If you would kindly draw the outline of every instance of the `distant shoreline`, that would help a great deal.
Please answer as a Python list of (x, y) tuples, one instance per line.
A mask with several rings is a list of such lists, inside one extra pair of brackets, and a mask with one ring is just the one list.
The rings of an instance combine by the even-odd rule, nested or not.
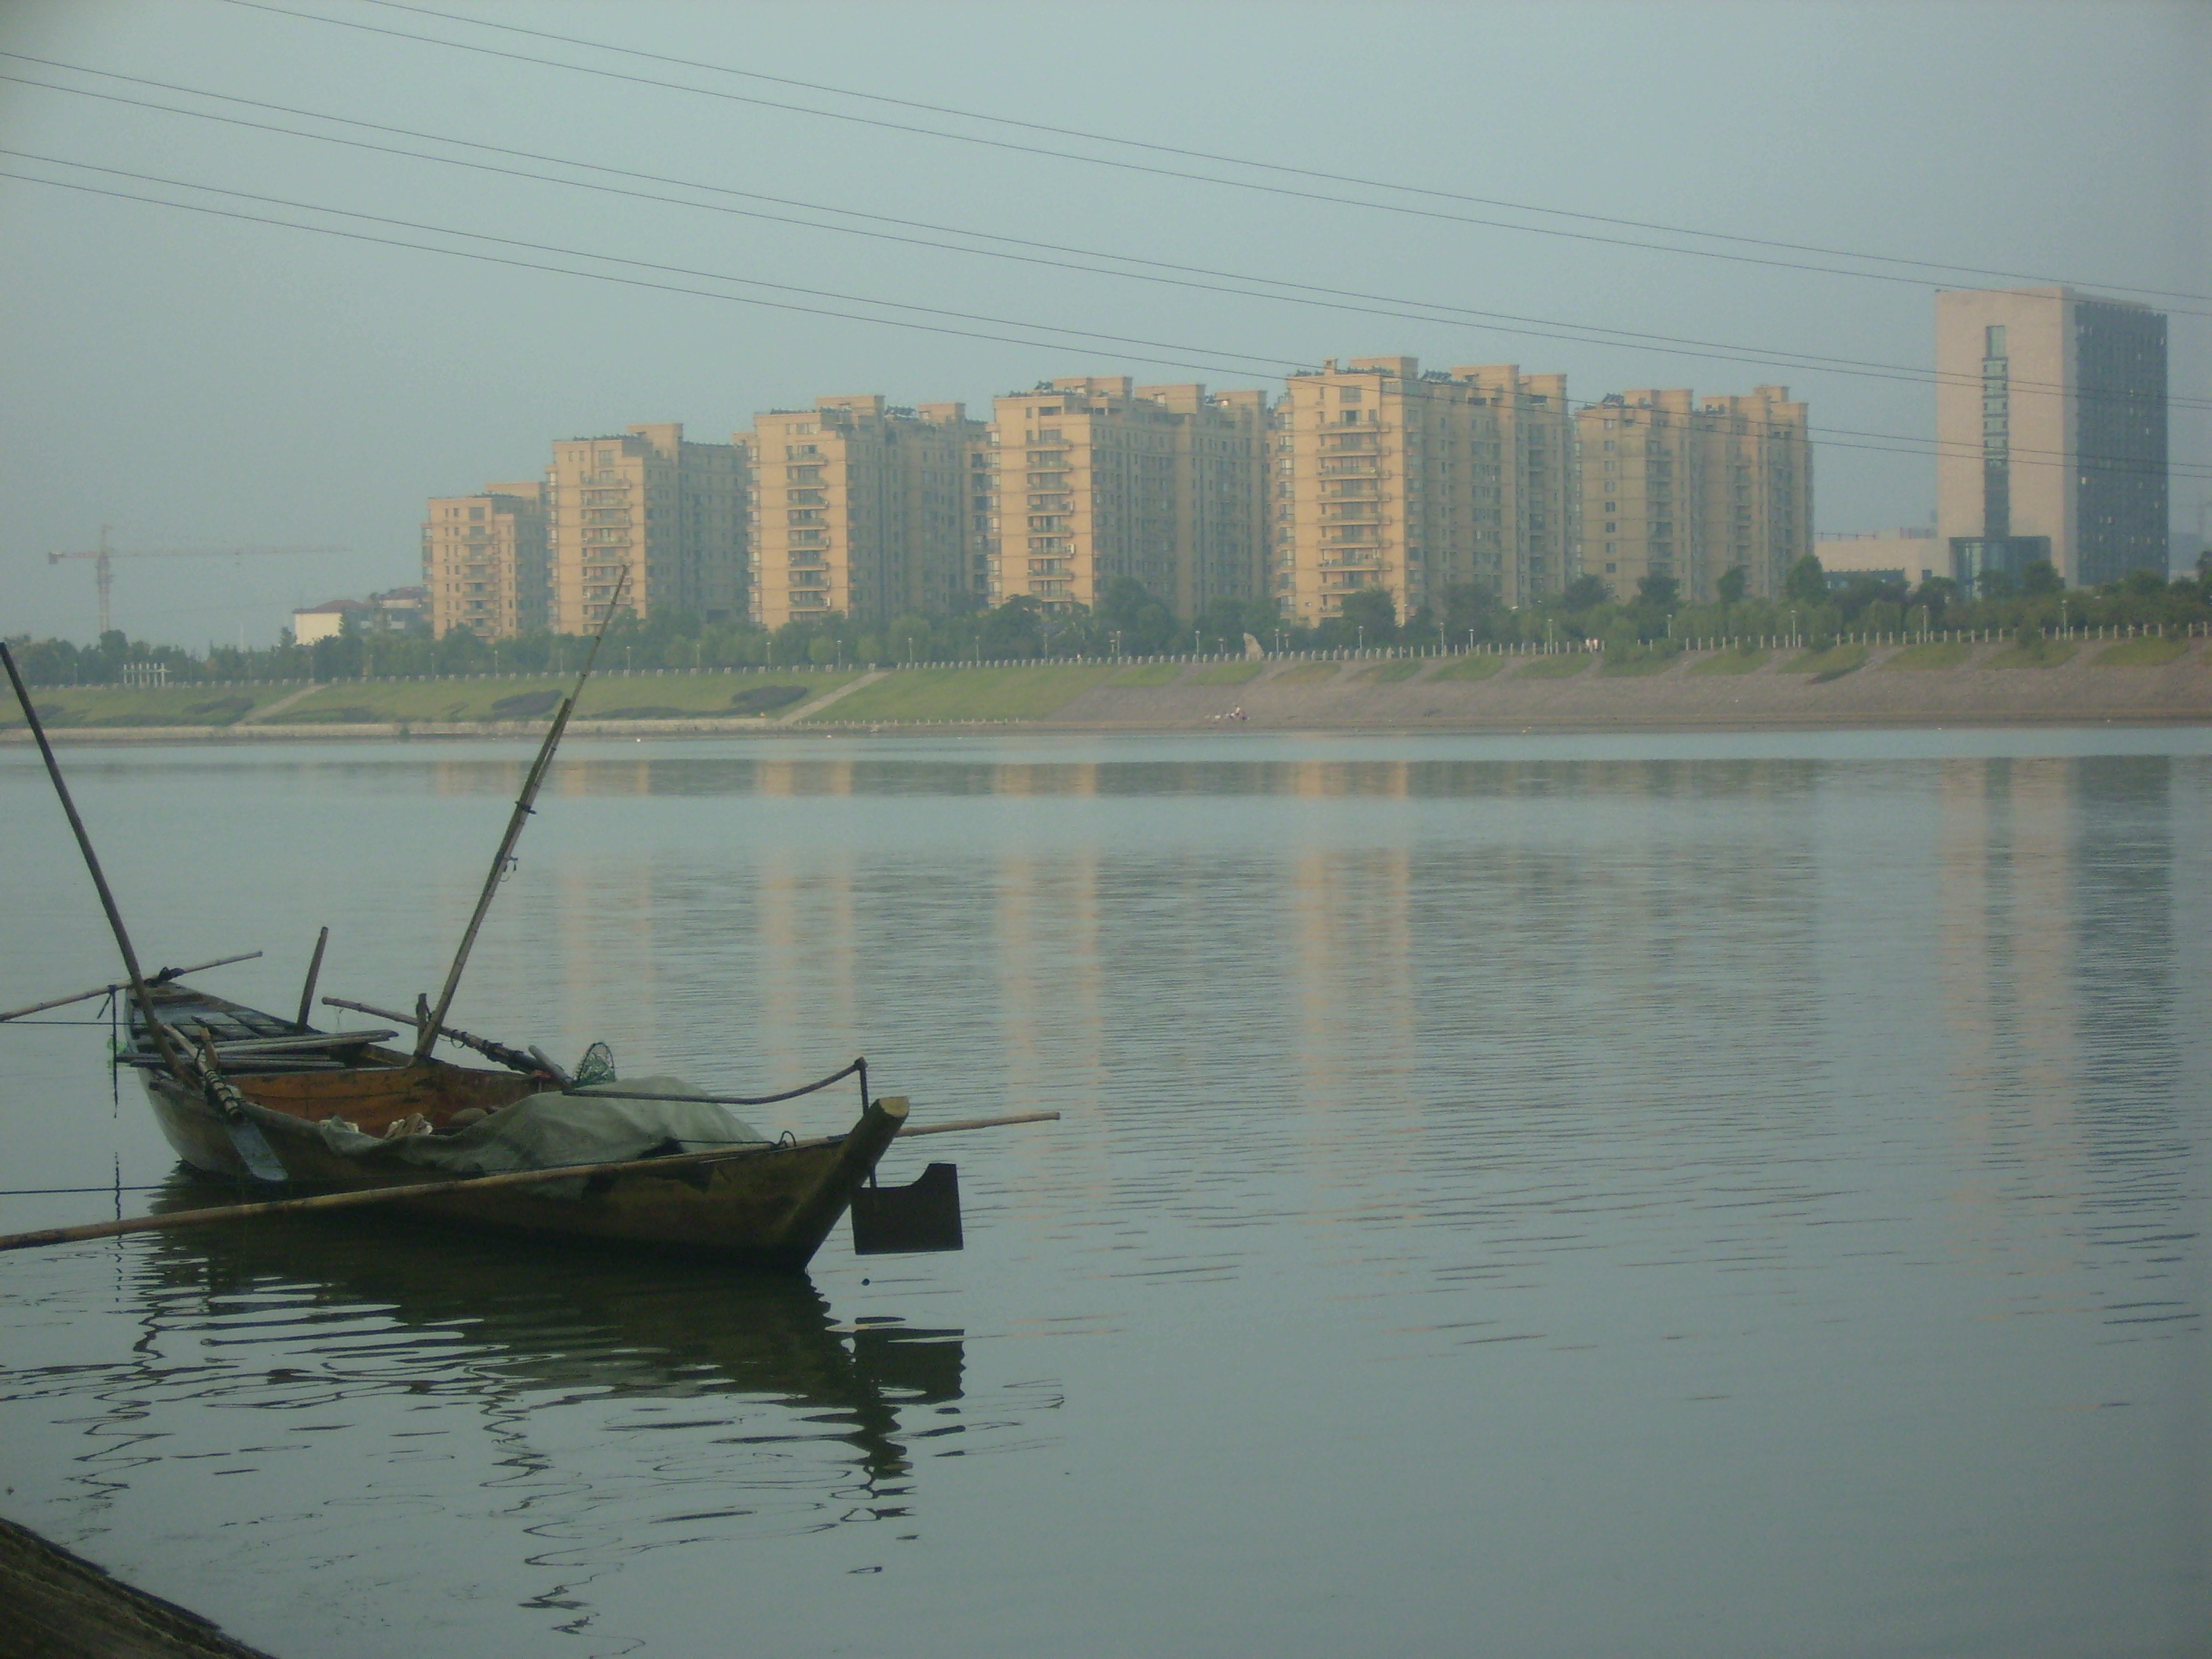
[[(1607, 669), (1594, 654), (1503, 655), (1028, 665), (789, 672), (788, 704), (764, 714), (730, 716), (705, 696), (734, 683), (760, 687), (762, 678), (675, 677), (642, 691), (633, 676), (613, 680), (598, 700), (609, 715), (573, 720), (571, 736), (623, 738), (929, 732), (1163, 733), (1231, 730), (1388, 735), (1419, 732), (1629, 731), (2199, 723), (2212, 721), (2212, 641), (2089, 642), (2030, 653), (2007, 643), (1948, 647), (1845, 645), (1826, 653), (1698, 652)], [(511, 686), (557, 685), (552, 676), (511, 676), (493, 681), (346, 683), (271, 696), (260, 705), (276, 718), (214, 724), (126, 724), (149, 694), (51, 690), (39, 694), (58, 743), (183, 744), (450, 739), (537, 740), (544, 720), (435, 719), (433, 709), (489, 706)], [(319, 720), (282, 719), (310, 696), (330, 708)], [(165, 696), (181, 714), (204, 688), (173, 688)], [(432, 718), (369, 719), (404, 702)], [(0, 729), (0, 743), (28, 741), (28, 731), (16, 719)], [(629, 719), (623, 705), (648, 696), (665, 702)]]

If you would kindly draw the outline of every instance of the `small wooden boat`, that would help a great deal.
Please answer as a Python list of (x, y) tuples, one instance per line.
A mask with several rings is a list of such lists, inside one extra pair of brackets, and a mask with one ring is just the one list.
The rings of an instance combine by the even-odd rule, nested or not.
[[(503, 1229), (711, 1252), (750, 1266), (802, 1268), (844, 1215), (906, 1121), (903, 1099), (870, 1099), (844, 1136), (769, 1143), (738, 1125), (730, 1146), (718, 1151), (674, 1142), (600, 1160), (578, 1173), (551, 1166), (537, 1172), (547, 1178), (483, 1186), (465, 1171), (406, 1161), (398, 1155), (489, 1122), (506, 1107), (562, 1097), (557, 1079), (471, 1067), (380, 1046), (390, 1032), (324, 1033), (173, 981), (148, 988), (155, 1018), (169, 1030), (216, 1054), (227, 1088), (218, 1096), (167, 1071), (141, 1009), (132, 999), (130, 1043), (119, 1060), (140, 1069), (159, 1128), (179, 1157), (198, 1171), (240, 1182), (257, 1177), (238, 1143), (239, 1114), (259, 1137), (289, 1182), (328, 1193), (436, 1188), (422, 1197), (394, 1196), (394, 1205)], [(345, 1143), (381, 1142), (366, 1156), (337, 1149), (325, 1126), (341, 1126)], [(617, 1083), (573, 1096), (626, 1101)], [(317, 1054), (313, 1069), (289, 1069), (295, 1056)]]

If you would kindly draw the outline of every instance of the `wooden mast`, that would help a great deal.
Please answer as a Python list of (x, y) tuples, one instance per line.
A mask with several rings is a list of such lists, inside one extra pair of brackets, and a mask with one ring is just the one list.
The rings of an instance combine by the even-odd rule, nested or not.
[(533, 807), (534, 800), (619, 605), (630, 569), (623, 565), (575, 687), (560, 706), (545, 739), (527, 775), (477, 902), (434, 1006), (422, 1017), (411, 1060), (418, 1066), (426, 1061), (438, 1037), (478, 932), (485, 918), (514, 846)]

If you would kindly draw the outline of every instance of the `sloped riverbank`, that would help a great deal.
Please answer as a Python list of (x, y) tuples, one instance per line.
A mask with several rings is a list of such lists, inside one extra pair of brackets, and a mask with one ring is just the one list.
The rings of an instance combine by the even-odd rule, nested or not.
[[(884, 670), (621, 677), (595, 684), (574, 731), (605, 736), (728, 735), (766, 731), (896, 730), (988, 725), (1059, 731), (1166, 731), (1229, 727), (1322, 731), (1650, 729), (2203, 721), (2212, 719), (2212, 641), (2137, 640), (2023, 649), (2008, 642), (1686, 653), (1674, 659), (1612, 663), (1586, 653), (919, 666)], [(55, 690), (57, 738), (126, 742), (538, 736), (543, 711), (521, 706), (551, 688), (537, 678), (480, 680), (337, 684), (291, 696), (276, 718), (255, 718), (276, 700), (256, 696), (245, 714), (225, 722), (188, 717), (206, 690), (171, 693), (178, 712), (153, 725), (133, 719), (149, 693)], [(7, 706), (0, 740), (26, 738), (17, 710)]]

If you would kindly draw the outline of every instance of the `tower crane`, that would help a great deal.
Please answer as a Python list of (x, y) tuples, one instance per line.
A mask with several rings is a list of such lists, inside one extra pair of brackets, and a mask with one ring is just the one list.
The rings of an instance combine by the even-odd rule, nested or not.
[(100, 632), (104, 635), (112, 629), (112, 561), (122, 558), (290, 555), (349, 552), (351, 549), (341, 546), (260, 546), (167, 550), (114, 550), (110, 544), (111, 526), (101, 526), (99, 546), (94, 549), (46, 553), (50, 566), (68, 559), (93, 559), (98, 597)]

